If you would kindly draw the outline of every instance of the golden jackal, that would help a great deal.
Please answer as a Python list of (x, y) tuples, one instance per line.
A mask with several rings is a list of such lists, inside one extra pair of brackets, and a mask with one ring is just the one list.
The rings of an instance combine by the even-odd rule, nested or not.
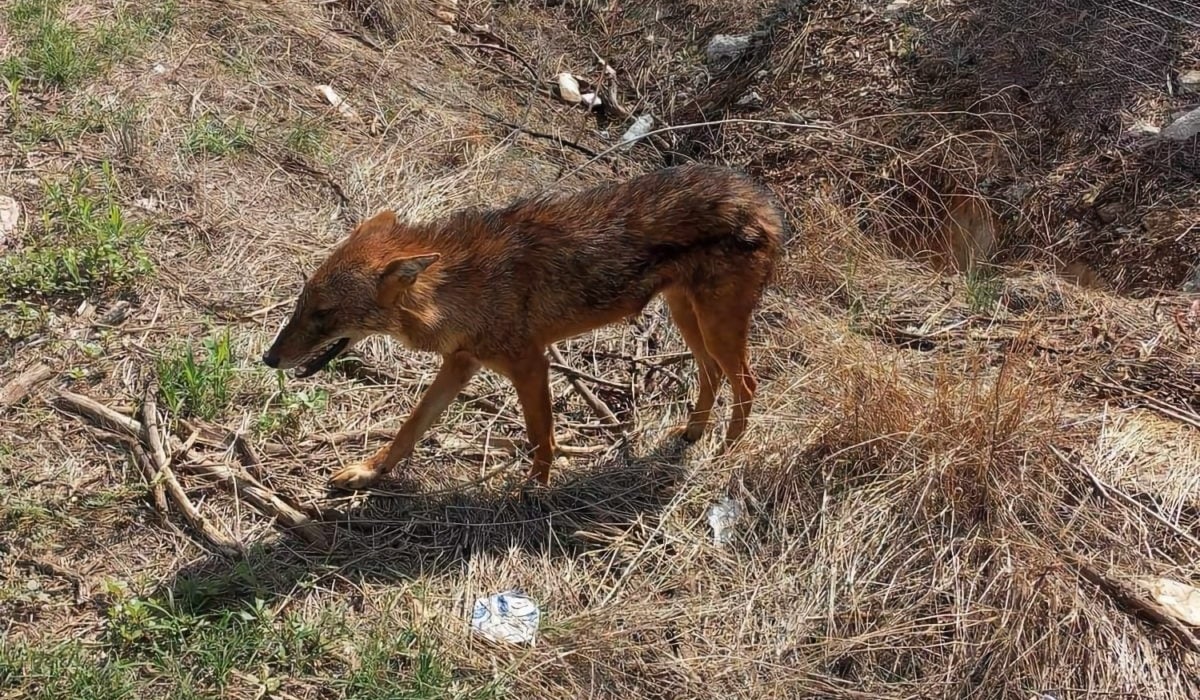
[(534, 457), (529, 476), (545, 485), (556, 450), (546, 351), (549, 344), (637, 315), (656, 294), (662, 294), (698, 367), (697, 403), (679, 434), (689, 442), (701, 438), (723, 378), (730, 379), (734, 404), (723, 447), (733, 444), (746, 427), (757, 383), (748, 361), (747, 340), (753, 312), (782, 252), (785, 221), (766, 192), (745, 176), (718, 166), (692, 165), (660, 170), (620, 184), (607, 184), (570, 195), (537, 197), (494, 210), (457, 212), (439, 223), (399, 224), (394, 213), (386, 210), (359, 224), (306, 281), (291, 317), (262, 359), (270, 368), (295, 369), (297, 376), (311, 376), (360, 339), (376, 333), (390, 335), (412, 349), (439, 353), (444, 361), (433, 382), (390, 444), (365, 462), (340, 470), (330, 482), (340, 488), (366, 488), (401, 461), (482, 366), (507, 376), (517, 391)]

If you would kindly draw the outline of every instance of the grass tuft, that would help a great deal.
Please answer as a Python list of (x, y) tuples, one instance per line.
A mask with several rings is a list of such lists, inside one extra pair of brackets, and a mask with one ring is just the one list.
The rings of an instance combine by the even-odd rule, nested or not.
[(176, 9), (173, 2), (148, 4), (145, 8), (130, 4), (119, 5), (112, 19), (85, 31), (64, 17), (65, 2), (61, 0), (15, 0), (3, 14), (13, 32), (19, 39), (17, 51), (0, 63), (0, 74), (8, 81), (24, 80), (52, 86), (70, 88), (91, 79), (114, 63), (133, 54), (149, 39), (167, 33), (173, 24)]
[(65, 183), (49, 183), (44, 186), (45, 204), (41, 219), (41, 230), (26, 247), (0, 258), (0, 291), (15, 297), (30, 295), (42, 297), (73, 296), (109, 291), (123, 291), (152, 271), (152, 264), (143, 246), (147, 230), (144, 226), (129, 220), (115, 198), (117, 183), (111, 165), (104, 163), (98, 179), (96, 173), (85, 171), (74, 172)]
[(236, 153), (249, 147), (252, 143), (252, 136), (247, 127), (240, 121), (227, 122), (210, 116), (194, 123), (185, 136), (183, 147), (185, 151), (191, 154), (207, 154), (220, 157)]
[(174, 416), (194, 416), (205, 419), (212, 419), (221, 413), (229, 403), (231, 395), (231, 385), (236, 361), (228, 331), (203, 340), (202, 353), (198, 356), (190, 342), (159, 358), (157, 365), (161, 397)]

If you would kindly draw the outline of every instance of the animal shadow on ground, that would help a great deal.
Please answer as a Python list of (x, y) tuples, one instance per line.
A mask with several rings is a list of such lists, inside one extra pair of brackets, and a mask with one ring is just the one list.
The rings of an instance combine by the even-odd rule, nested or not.
[[(322, 550), (306, 549), (290, 536), (250, 548), (243, 558), (229, 558), (213, 555), (180, 569), (157, 593), (194, 612), (239, 609), (258, 598), (268, 602), (292, 594), (297, 586), (312, 585), (334, 577), (360, 584), (400, 581), (465, 568), (472, 557), (487, 553), (519, 550), (555, 558), (574, 557), (599, 546), (583, 533), (610, 534), (627, 528), (642, 517), (654, 518), (674, 496), (688, 470), (684, 443), (667, 437), (645, 454), (635, 455), (627, 442), (591, 466), (576, 458), (547, 488), (525, 489), (513, 478), (510, 487), (485, 489), (476, 486), (443, 495), (426, 495), (401, 477), (388, 485), (389, 492), (410, 493), (404, 496), (370, 495), (336, 522), (324, 525), (332, 545)], [(526, 466), (523, 462), (512, 469), (522, 475)]]

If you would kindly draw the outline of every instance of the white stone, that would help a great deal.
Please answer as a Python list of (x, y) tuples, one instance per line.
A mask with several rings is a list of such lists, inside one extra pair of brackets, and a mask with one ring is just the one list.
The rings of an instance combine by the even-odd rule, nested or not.
[(0, 195), (0, 247), (2, 247), (7, 239), (11, 237), (16, 230), (20, 219), (21, 211), (20, 204), (14, 199), (8, 196)]

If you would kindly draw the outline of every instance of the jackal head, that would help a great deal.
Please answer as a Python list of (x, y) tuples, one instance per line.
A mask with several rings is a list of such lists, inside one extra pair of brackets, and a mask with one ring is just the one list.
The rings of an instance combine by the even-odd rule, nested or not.
[(294, 369), (296, 377), (306, 377), (316, 373), (360, 340), (374, 334), (398, 332), (395, 308), (405, 293), (425, 270), (440, 257), (437, 253), (390, 253), (396, 246), (387, 244), (397, 225), (394, 212), (383, 211), (357, 226), (306, 281), (291, 316), (261, 360), (270, 368)]

